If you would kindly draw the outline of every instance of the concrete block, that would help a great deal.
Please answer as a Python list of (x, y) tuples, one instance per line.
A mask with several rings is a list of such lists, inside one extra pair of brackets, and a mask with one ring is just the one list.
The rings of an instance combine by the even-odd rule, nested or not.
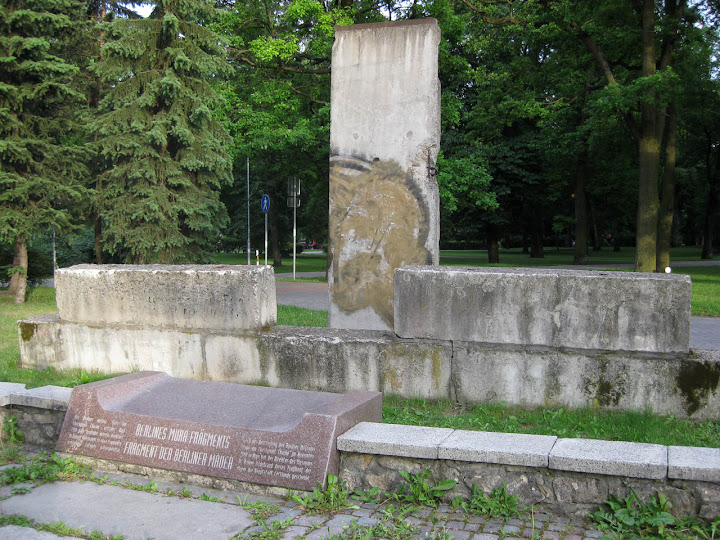
[(691, 480), (720, 483), (720, 449), (716, 448), (670, 446), (668, 449), (668, 479)]
[(25, 384), (19, 383), (4, 382), (0, 382), (0, 407), (11, 404), (11, 396), (14, 394), (25, 390)]
[(261, 366), (259, 350), (259, 335), (249, 333), (245, 335), (225, 335), (209, 334), (204, 341), (204, 351), (207, 379), (211, 381), (218, 381), (245, 384), (257, 384), (264, 381)]
[(41, 409), (58, 410), (67, 410), (72, 392), (72, 388), (49, 385), (47, 386), (24, 390), (14, 393), (10, 398), (12, 405), (27, 406)]
[(464, 403), (501, 402), (526, 407), (545, 407), (552, 406), (576, 408), (589, 407), (622, 410), (642, 410), (649, 409), (658, 414), (705, 420), (715, 419), (720, 412), (720, 389), (717, 381), (720, 370), (720, 351), (695, 351), (688, 355), (666, 355), (642, 353), (585, 351), (539, 347), (518, 347), (455, 342), (454, 346), (452, 371), (457, 399)]
[(440, 140), (440, 86), (438, 78), (438, 51), (440, 32), (436, 19), (336, 26), (332, 58), (330, 160), (330, 239), (332, 265), (329, 277), (330, 301), (329, 319), (331, 328), (393, 330), (393, 273), (396, 268), (417, 264), (439, 264), (439, 199), (435, 168)]
[(489, 463), (535, 467), (547, 467), (550, 453), (557, 439), (555, 436), (549, 436), (456, 430), (439, 446), (439, 459), (485, 463)]
[(58, 270), (55, 275), (56, 297), (61, 320), (92, 325), (127, 325), (222, 331), (258, 329), (276, 324), (276, 301), (273, 270), (267, 266), (181, 265), (80, 265)]
[(388, 332), (320, 328), (276, 327), (260, 335), (260, 361), (263, 379), (272, 386), (340, 392), (356, 389), (374, 390), (427, 399), (446, 399), (450, 397), (452, 346), (447, 342), (424, 340), (409, 341), (401, 340)]
[(337, 443), (339, 451), (428, 459), (437, 459), (439, 446), (452, 434), (453, 430), (445, 428), (434, 428), (365, 422), (361, 422), (338, 438)]
[(550, 453), (549, 464), (550, 469), (587, 473), (650, 479), (663, 479), (667, 477), (668, 465), (667, 447), (661, 445), (640, 443), (582, 439), (558, 439)]
[(61, 331), (62, 323), (58, 314), (45, 314), (18, 321), (18, 341), (22, 368), (41, 368), (62, 364), (61, 351)]
[(395, 277), (395, 331), (402, 338), (431, 338), (499, 344), (621, 351), (638, 351), (658, 353), (685, 353), (689, 352), (691, 280), (687, 275), (521, 268), (448, 268), (414, 267), (397, 270)]

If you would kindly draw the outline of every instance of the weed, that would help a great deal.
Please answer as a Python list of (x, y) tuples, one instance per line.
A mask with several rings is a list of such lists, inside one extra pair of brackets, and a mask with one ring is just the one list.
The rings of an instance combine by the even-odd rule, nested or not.
[(274, 520), (268, 525), (266, 521), (260, 520), (256, 523), (264, 529), (256, 533), (255, 532), (250, 534), (250, 538), (256, 538), (259, 540), (274, 540), (279, 538), (281, 532), (287, 528), (292, 524), (294, 517), (290, 517), (283, 521)]
[(158, 487), (154, 480), (150, 480), (152, 481), (148, 484), (136, 484), (126, 480), (124, 487), (137, 491), (141, 491), (151, 493), (155, 493), (158, 491)]
[(24, 440), (24, 435), (18, 426), (17, 419), (13, 416), (8, 416), (3, 423), (2, 430), (4, 434), (4, 438), (7, 443), (12, 446), (20, 445)]
[(509, 495), (504, 481), (502, 486), (497, 488), (492, 489), (490, 495), (486, 495), (483, 491), (479, 490), (475, 484), (472, 485), (472, 494), (470, 499), (466, 501), (459, 497), (454, 498), (452, 505), (456, 508), (460, 507), (467, 513), (474, 515), (488, 515), (494, 517), (501, 517), (506, 521), (521, 514), (527, 508), (518, 506), (519, 495)]
[(28, 486), (24, 485), (13, 485), (11, 489), (11, 493), (14, 495), (22, 494), (26, 494), (30, 492), (31, 490), (32, 489)]
[(200, 495), (200, 500), (204, 501), (215, 502), (221, 502), (219, 498), (212, 496), (208, 495), (204, 493)]
[(445, 493), (453, 488), (458, 483), (454, 480), (444, 480), (433, 486), (428, 483), (428, 479), (430, 475), (430, 471), (426, 469), (417, 474), (411, 474), (405, 471), (399, 471), (399, 473), (409, 484), (404, 486), (392, 497), (400, 502), (408, 504), (416, 504), (435, 507)]
[(53, 453), (50, 457), (46, 459), (42, 456), (38, 457), (26, 462), (22, 466), (16, 467), (10, 467), (5, 469), (0, 472), (0, 485), (11, 485), (25, 483), (31, 483), (38, 484), (66, 479), (91, 479), (91, 470), (75, 463), (71, 458), (63, 459)]
[(279, 506), (265, 501), (259, 500), (252, 503), (247, 503), (247, 495), (242, 500), (238, 495), (237, 499), (240, 506), (250, 510), (253, 519), (259, 521), (264, 521), (281, 511)]
[(192, 491), (187, 488), (183, 488), (179, 493), (178, 491), (178, 496), (181, 498), (191, 498), (194, 496), (193, 495)]
[[(408, 508), (400, 508), (396, 509), (394, 505), (388, 505), (388, 507), (384, 508), (379, 521), (373, 525), (359, 525), (355, 519), (345, 529), (341, 534), (328, 537), (331, 539), (340, 540), (370, 540), (378, 538), (389, 540), (407, 540), (417, 537), (420, 528), (404, 520), (409, 512)], [(446, 536), (441, 539), (446, 540)]]
[(346, 482), (340, 482), (337, 476), (328, 473), (327, 480), (327, 487), (323, 489), (322, 486), (314, 488), (312, 494), (307, 496), (291, 495), (292, 500), (298, 504), (309, 513), (326, 513), (335, 512), (345, 509), (356, 509), (359, 507), (351, 504), (348, 499), (352, 491), (346, 489)]
[(387, 494), (381, 494), (378, 487), (375, 487), (367, 491), (356, 490), (352, 492), (352, 497), (364, 503), (380, 503), (384, 499), (388, 498)]
[(602, 508), (589, 515), (600, 531), (619, 538), (643, 538), (686, 539), (695, 538), (714, 539), (720, 525), (720, 517), (716, 517), (712, 523), (706, 523), (690, 517), (676, 518), (667, 511), (668, 500), (661, 492), (644, 504), (639, 499), (636, 493), (631, 488), (629, 496), (621, 498), (612, 495), (605, 502), (608, 508)]

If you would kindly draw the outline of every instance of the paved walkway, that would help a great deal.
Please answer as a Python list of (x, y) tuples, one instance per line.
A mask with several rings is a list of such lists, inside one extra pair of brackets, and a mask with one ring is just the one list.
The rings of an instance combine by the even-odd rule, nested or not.
[[(175, 540), (179, 539), (224, 540), (231, 538), (265, 538), (318, 540), (331, 537), (350, 538), (355, 527), (375, 528), (362, 538), (389, 538), (389, 530), (408, 531), (402, 538), (424, 538), (468, 540), (498, 540), (504, 538), (538, 538), (558, 540), (591, 540), (602, 535), (584, 520), (572, 520), (539, 513), (526, 513), (518, 518), (506, 521), (498, 517), (468, 515), (447, 505), (440, 505), (437, 509), (421, 507), (414, 511), (397, 503), (365, 503), (350, 498), (355, 507), (332, 513), (311, 514), (290, 499), (198, 488), (192, 485), (157, 482), (152, 488), (136, 489), (149, 484), (149, 478), (96, 473), (97, 478), (105, 477), (104, 484), (90, 481), (56, 482), (30, 488), (26, 494), (23, 486), (0, 488), (0, 515), (21, 516), (38, 524), (54, 524), (61, 522), (68, 527), (82, 530), (88, 539), (94, 530), (102, 534), (91, 538), (113, 538), (116, 534), (128, 539)], [(0, 538), (17, 540), (70, 538), (18, 525), (0, 526)], [(123, 487), (129, 484), (137, 488)]]

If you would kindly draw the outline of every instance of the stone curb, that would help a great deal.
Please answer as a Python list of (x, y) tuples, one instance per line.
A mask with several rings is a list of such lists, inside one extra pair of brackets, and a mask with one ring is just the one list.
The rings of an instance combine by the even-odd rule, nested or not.
[(363, 423), (359, 424), (338, 438), (337, 445), (340, 451), (360, 453), (450, 460), (547, 468), (574, 472), (659, 480), (669, 479), (706, 481), (720, 484), (720, 449), (655, 445), (651, 444), (583, 439), (560, 439), (550, 436), (481, 432), (383, 424)]
[(0, 406), (14, 405), (32, 407), (42, 409), (63, 411), (68, 409), (72, 388), (61, 387), (51, 385), (30, 389), (26, 389), (25, 385), (20, 383), (0, 383)]

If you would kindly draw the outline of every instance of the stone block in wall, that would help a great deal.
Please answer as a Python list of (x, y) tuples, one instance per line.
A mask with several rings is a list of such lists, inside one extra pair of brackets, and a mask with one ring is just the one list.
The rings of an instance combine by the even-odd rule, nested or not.
[[(256, 377), (258, 357), (257, 347), (258, 337), (256, 332), (239, 333), (234, 335), (183, 331), (173, 329), (107, 326), (100, 327), (64, 322), (57, 316), (41, 316), (20, 321), (21, 347), (21, 362), (23, 367), (37, 369), (52, 367), (59, 369), (77, 368), (89, 371), (96, 370), (106, 373), (126, 373), (136, 371), (163, 371), (175, 377), (195, 379), (206, 379), (233, 382), (259, 382)], [(57, 338), (46, 344), (45, 334), (54, 334)], [(236, 380), (240, 371), (246, 373), (248, 377), (241, 381)], [(34, 332), (26, 331), (23, 338), (23, 329), (27, 326), (34, 328)]]
[(687, 275), (520, 268), (448, 268), (415, 267), (396, 270), (395, 277), (395, 331), (402, 338), (430, 338), (498, 344), (576, 348), (580, 349), (669, 353), (685, 353), (689, 352), (691, 281)]
[(58, 314), (45, 314), (18, 321), (18, 336), (21, 364), (23, 368), (43, 369), (50, 366), (58, 366), (62, 364), (62, 358), (57, 355), (62, 355), (61, 331), (62, 323)]
[(405, 396), (429, 399), (447, 399), (451, 397), (450, 378), (452, 347), (449, 342), (426, 340), (402, 340), (387, 332), (322, 328), (276, 327), (260, 334), (260, 365), (264, 381), (272, 386), (301, 389), (343, 392), (358, 389), (373, 390)]
[(463, 403), (490, 403), (503, 401), (508, 404), (526, 407), (545, 407), (550, 406), (576, 408), (593, 407), (621, 410), (651, 410), (657, 414), (708, 420), (717, 418), (720, 413), (720, 351), (696, 351), (687, 355), (665, 355), (642, 353), (605, 352), (534, 347), (517, 347), (458, 342), (454, 344), (452, 373), (456, 398)]
[(80, 265), (58, 270), (55, 275), (56, 298), (61, 320), (95, 326), (110, 325), (123, 325), (221, 331), (259, 329), (276, 324), (276, 300), (273, 269), (267, 266), (193, 265)]
[(329, 323), (333, 328), (388, 330), (393, 328), (393, 273), (396, 268), (412, 264), (439, 264), (439, 199), (435, 167), (440, 141), (440, 84), (438, 78), (438, 53), (440, 30), (435, 18), (336, 27), (332, 56), (329, 215), (330, 252), (332, 261), (329, 277), (330, 300)]

